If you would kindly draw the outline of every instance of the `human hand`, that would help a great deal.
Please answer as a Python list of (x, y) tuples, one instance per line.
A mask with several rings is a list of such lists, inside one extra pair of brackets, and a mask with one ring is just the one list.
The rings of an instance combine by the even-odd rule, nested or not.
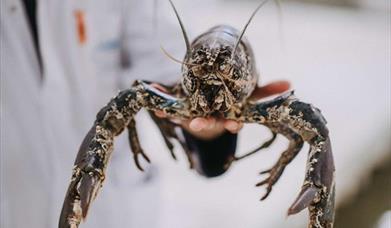
[[(182, 120), (174, 119), (173, 121), (177, 123), (182, 126), (185, 130), (194, 136), (201, 139), (206, 140), (211, 140), (221, 135), (226, 131), (233, 133), (238, 133), (243, 126), (243, 123), (232, 120), (218, 119), (211, 117), (209, 118), (197, 117), (190, 120)], [(261, 87), (257, 87), (254, 91), (250, 97), (251, 100), (257, 100), (266, 97), (284, 92), (290, 88), (290, 83), (287, 81), (276, 81)], [(155, 115), (161, 118), (165, 118), (167, 116), (162, 112), (156, 110)], [(154, 85), (159, 89), (165, 91), (161, 87)]]

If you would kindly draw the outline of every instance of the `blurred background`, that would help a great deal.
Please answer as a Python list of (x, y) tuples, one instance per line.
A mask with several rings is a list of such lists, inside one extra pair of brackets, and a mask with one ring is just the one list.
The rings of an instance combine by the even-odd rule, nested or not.
[[(298, 97), (319, 107), (327, 119), (331, 135), (336, 166), (337, 194), (337, 206), (336, 227), (391, 227), (390, 211), (391, 207), (391, 149), (390, 104), (391, 98), (390, 51), (390, 1), (345, 0), (320, 0), (318, 1), (282, 1), (282, 9), (280, 17), (276, 5), (271, 2), (261, 9), (248, 28), (246, 36), (253, 46), (261, 77), (260, 85), (274, 80), (285, 79), (290, 80)], [(183, 156), (178, 164), (174, 164), (168, 156), (160, 151), (161, 141), (157, 152), (154, 142), (159, 137), (157, 131), (141, 130), (144, 134), (145, 150), (153, 152), (154, 160), (162, 164), (163, 189), (160, 193), (164, 201), (159, 209), (159, 227), (166, 228), (176, 227), (193, 228), (220, 227), (230, 228), (243, 227), (306, 227), (307, 211), (291, 217), (286, 217), (286, 211), (298, 193), (303, 180), (308, 147), (304, 148), (298, 156), (288, 167), (267, 200), (258, 202), (265, 189), (253, 187), (255, 183), (263, 178), (256, 173), (272, 166), (286, 146), (288, 142), (280, 136), (274, 145), (255, 156), (237, 163), (223, 176), (211, 179), (206, 179), (188, 171), (186, 160)], [(175, 1), (191, 39), (216, 24), (229, 24), (237, 28), (242, 28), (259, 1), (211, 0)], [(244, 153), (254, 148), (270, 136), (268, 130), (260, 126), (246, 125), (239, 135), (238, 154)], [(160, 14), (171, 15), (172, 24), (177, 25), (177, 34), (172, 35), (179, 42), (183, 43), (179, 26), (168, 4), (160, 4)], [(148, 126), (152, 123), (146, 118), (141, 120)]]
[[(316, 0), (298, 1), (283, 0), (280, 11), (272, 0), (262, 8), (248, 28), (245, 35), (253, 47), (260, 76), (260, 86), (281, 79), (290, 80), (297, 97), (320, 108), (328, 121), (336, 167), (337, 205), (336, 228), (391, 228), (391, 4), (389, 0)], [(47, 75), (37, 91), (47, 96), (39, 105), (28, 101), (29, 97), (19, 91), (18, 83), (7, 84), (15, 87), (2, 86), (2, 90), (15, 91), (17, 101), (2, 97), (2, 105), (16, 104), (44, 112), (36, 112), (39, 119), (31, 112), (22, 113), (26, 118), (21, 121), (13, 110), (2, 112), (2, 145), (18, 145), (14, 151), (1, 152), (2, 193), (1, 218), (20, 223), (24, 215), (32, 220), (47, 220), (48, 228), (57, 222), (77, 148), (94, 119), (96, 111), (106, 103), (119, 87), (127, 88), (135, 78), (166, 72), (164, 68), (176, 69), (177, 78), (165, 80), (176, 81), (180, 79), (180, 65), (169, 60), (159, 51), (159, 44), (150, 45), (144, 35), (152, 34), (153, 1), (61, 1), (41, 5), (42, 14), (40, 22), (45, 31), (41, 33), (44, 40), (41, 44)], [(287, 210), (299, 192), (304, 178), (308, 145), (289, 165), (265, 202), (259, 200), (266, 189), (253, 186), (265, 177), (257, 174), (273, 165), (287, 145), (287, 140), (279, 136), (271, 147), (232, 166), (223, 176), (207, 179), (188, 169), (187, 159), (180, 149), (176, 149), (179, 161), (172, 160), (157, 128), (143, 110), (137, 117), (138, 130), (144, 150), (152, 160), (152, 165), (143, 164), (147, 172), (141, 173), (134, 167), (125, 134), (119, 137), (104, 187), (89, 212), (89, 217), (83, 227), (112, 227), (112, 220), (124, 227), (195, 228), (223, 227), (228, 228), (299, 228), (306, 227), (309, 213), (305, 210), (297, 215), (286, 217)], [(259, 2), (258, 0), (200, 0), (194, 1), (174, 0), (191, 39), (217, 24), (227, 24), (241, 29)], [(184, 55), (185, 47), (179, 25), (167, 0), (158, 0), (157, 19), (167, 18), (169, 26), (159, 26), (157, 38), (177, 59)], [(239, 135), (237, 154), (244, 154), (271, 137), (269, 130), (262, 126), (246, 125)], [(121, 63), (133, 66), (128, 72), (119, 72), (119, 55), (124, 58), (119, 36), (123, 18), (132, 22), (130, 31), (132, 43), (129, 48), (138, 59), (131, 63)], [(12, 125), (18, 122), (47, 127), (41, 131), (50, 136), (47, 142), (35, 128), (18, 129)], [(8, 20), (11, 30), (18, 10), (9, 0), (11, 6), (1, 11)], [(29, 143), (49, 144), (51, 149), (27, 148)], [(147, 2), (152, 7), (146, 7), (148, 13), (130, 6)], [(19, 68), (21, 58), (10, 59), (11, 65), (2, 67)], [(132, 75), (120, 83), (112, 79), (123, 73)], [(31, 79), (22, 72), (17, 80)], [(157, 52), (162, 60), (149, 57)], [(63, 10), (60, 4), (67, 4), (73, 6)], [(4, 132), (3, 124), (8, 124), (9, 132)], [(22, 56), (27, 56), (23, 49), (18, 49)], [(8, 114), (8, 119), (3, 118), (3, 113)], [(86, 12), (86, 23), (82, 15)], [(95, 104), (87, 107), (91, 100)], [(42, 89), (49, 85), (51, 90)], [(79, 69), (93, 69), (88, 72)], [(31, 86), (27, 84), (26, 94)], [(21, 143), (19, 137), (25, 136)], [(15, 139), (7, 141), (7, 137)]]

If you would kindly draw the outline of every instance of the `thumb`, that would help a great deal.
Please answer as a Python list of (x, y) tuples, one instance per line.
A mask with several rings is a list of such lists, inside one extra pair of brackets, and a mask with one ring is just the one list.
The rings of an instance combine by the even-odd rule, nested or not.
[(257, 87), (252, 94), (250, 98), (250, 99), (255, 100), (257, 100), (266, 97), (281, 93), (282, 93), (286, 91), (290, 88), (290, 84), (288, 81), (282, 80), (280, 81), (276, 81), (261, 87)]

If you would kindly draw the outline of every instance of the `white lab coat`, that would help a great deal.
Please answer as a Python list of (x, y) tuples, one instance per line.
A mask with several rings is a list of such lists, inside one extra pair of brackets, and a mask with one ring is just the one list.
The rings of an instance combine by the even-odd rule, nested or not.
[[(152, 23), (153, 13), (152, 0), (93, 0), (78, 1), (38, 0), (37, 15), (40, 48), (43, 64), (43, 81), (41, 79), (39, 66), (23, 6), (20, 0), (1, 0), (1, 7), (1, 184), (1, 228), (49, 228), (56, 227), (66, 189), (70, 178), (72, 165), (82, 139), (93, 123), (96, 113), (121, 88), (129, 87), (134, 79), (146, 79), (168, 83), (179, 77), (179, 67), (165, 58), (159, 51), (159, 42), (164, 43), (172, 52), (177, 43), (182, 44), (182, 40), (171, 40), (167, 38), (180, 31), (160, 22), (159, 37), (154, 32)], [(159, 200), (159, 178), (143, 181), (149, 175), (138, 172), (133, 165), (129, 149), (126, 143), (117, 140), (115, 153), (110, 164), (108, 177), (102, 193), (93, 205), (86, 223), (83, 227), (128, 227), (154, 227)], [(75, 11), (84, 12), (86, 40), (83, 44), (79, 42)], [(124, 70), (121, 66), (121, 56), (130, 56), (130, 68)]]

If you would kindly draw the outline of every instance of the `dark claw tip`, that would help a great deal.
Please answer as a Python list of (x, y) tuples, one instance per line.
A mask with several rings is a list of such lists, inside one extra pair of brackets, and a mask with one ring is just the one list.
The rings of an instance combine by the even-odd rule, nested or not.
[(140, 165), (136, 165), (138, 169), (142, 172), (144, 172), (144, 170)]
[(141, 166), (137, 157), (134, 157), (134, 161), (136, 165), (136, 166), (140, 171), (144, 172), (144, 170)]
[(268, 188), (266, 193), (265, 194), (260, 200), (262, 201), (266, 199), (269, 195), (270, 194), (272, 189), (270, 188)]
[(267, 184), (269, 180), (269, 178), (265, 179), (265, 180), (260, 182), (255, 185), (257, 187)]
[(269, 170), (266, 170), (259, 173), (261, 175), (266, 174), (270, 172), (270, 168)]
[(150, 159), (149, 158), (146, 154), (142, 152), (141, 154), (145, 160), (149, 163), (151, 163)]
[(171, 148), (170, 151), (172, 157), (176, 162), (177, 160), (177, 158), (173, 150)]
[(269, 193), (265, 194), (262, 198), (261, 196), (260, 201), (263, 201), (268, 197)]
[(151, 163), (150, 159), (149, 158), (145, 156), (146, 157), (144, 157), (147, 162), (150, 163)]

